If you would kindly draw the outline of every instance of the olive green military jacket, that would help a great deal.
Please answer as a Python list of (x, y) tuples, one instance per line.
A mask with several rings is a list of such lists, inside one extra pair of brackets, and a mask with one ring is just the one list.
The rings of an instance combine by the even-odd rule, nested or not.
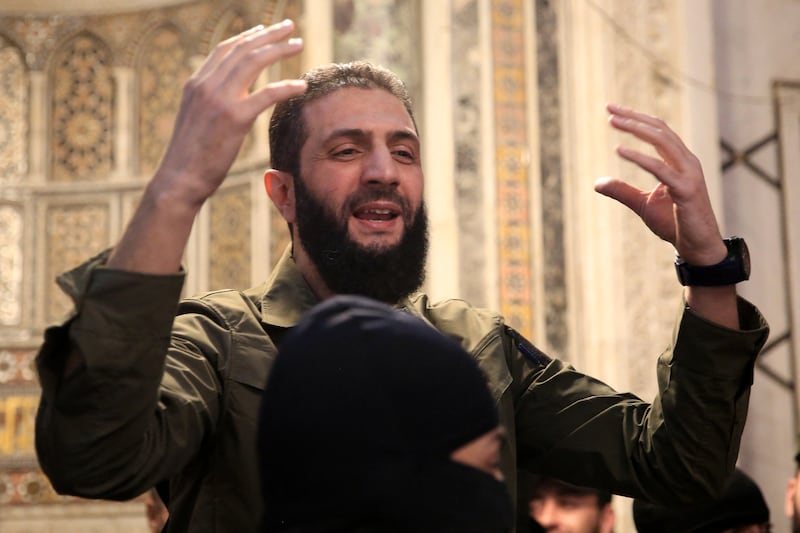
[[(256, 430), (261, 393), (281, 338), (317, 300), (286, 253), (266, 283), (246, 291), (219, 291), (178, 302), (184, 274), (153, 276), (104, 268), (104, 254), (59, 278), (60, 285), (75, 300), (75, 314), (66, 324), (48, 329), (37, 362), (43, 392), (36, 422), (36, 447), (41, 466), (58, 492), (91, 498), (130, 499), (161, 482), (169, 482), (170, 531), (237, 532), (256, 531), (262, 508), (257, 467)], [(623, 394), (559, 361), (550, 359), (503, 322), (500, 316), (454, 299), (433, 305), (425, 295), (416, 295), (399, 305), (460, 342), (484, 370), (509, 438), (502, 452), (501, 466), (513, 494), (517, 467), (544, 472), (578, 484), (601, 486), (620, 494), (672, 501), (705, 497), (717, 491), (734, 465), (745, 420), (754, 361), (769, 332), (764, 320), (752, 304), (739, 300), (741, 332), (719, 327), (685, 309), (676, 325), (672, 346), (659, 357), (657, 371), (659, 396), (650, 404), (630, 394)], [(86, 365), (62, 379), (63, 362), (73, 346), (82, 354)], [(319, 453), (325, 454), (325, 442), (319, 442)]]

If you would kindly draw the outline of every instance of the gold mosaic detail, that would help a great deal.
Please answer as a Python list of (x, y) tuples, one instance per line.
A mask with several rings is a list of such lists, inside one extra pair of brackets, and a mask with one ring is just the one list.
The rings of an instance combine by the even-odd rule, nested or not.
[(21, 52), (0, 36), (0, 185), (19, 183), (27, 172), (27, 118), (28, 101), (27, 76)]
[(495, 0), (492, 4), (494, 78), (494, 103), (496, 148), (495, 152), (496, 170), (497, 211), (500, 309), (509, 323), (529, 336), (534, 330), (532, 307), (532, 271), (529, 204), (530, 200), (528, 168), (524, 163), (527, 143), (527, 131), (523, 121), (526, 111), (523, 42), (524, 29), (523, 19), (518, 15), (523, 12), (522, 0)]
[(69, 182), (106, 179), (112, 167), (112, 131), (114, 98), (114, 87), (111, 69), (111, 59), (109, 50), (98, 38), (84, 33), (73, 38), (57, 52), (53, 63), (52, 78), (52, 180)]
[(252, 204), (250, 194), (250, 187), (248, 183), (220, 190), (210, 201), (209, 282), (209, 288), (213, 290), (226, 288), (247, 289), (251, 284), (251, 214)]
[(143, 47), (139, 72), (140, 79), (139, 90), (140, 113), (139, 132), (139, 170), (142, 175), (149, 177), (155, 170), (169, 141), (181, 99), (183, 86), (191, 74), (186, 46), (182, 43), (180, 33), (172, 26), (164, 26), (155, 30)]
[[(34, 427), (35, 415), (39, 400), (38, 395), (15, 395), (0, 397), (0, 458), (22, 457), (26, 456), (31, 457), (35, 456), (34, 441)], [(0, 351), (0, 369), (4, 365), (6, 357), (14, 357), (8, 351)]]

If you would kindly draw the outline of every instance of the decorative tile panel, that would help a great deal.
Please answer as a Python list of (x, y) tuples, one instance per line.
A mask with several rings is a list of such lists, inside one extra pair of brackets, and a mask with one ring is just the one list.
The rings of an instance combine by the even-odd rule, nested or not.
[(0, 34), (0, 186), (21, 182), (28, 170), (27, 151), (28, 127), (27, 123), (28, 109), (28, 86), (27, 73), (22, 55), (19, 49), (14, 46)]
[(170, 25), (155, 29), (142, 47), (139, 74), (139, 93), (140, 113), (138, 138), (139, 142), (139, 170), (141, 175), (149, 178), (155, 170), (170, 139), (181, 98), (183, 86), (191, 73), (187, 48), (178, 30)]
[(22, 310), (23, 256), (23, 219), (21, 210), (17, 206), (0, 204), (0, 266), (0, 326), (12, 326), (20, 323)]
[(49, 322), (62, 318), (71, 307), (71, 303), (54, 282), (57, 275), (77, 266), (93, 255), (109, 245), (109, 217), (108, 206), (87, 203), (79, 205), (52, 205), (46, 212), (46, 275), (47, 291), (45, 319)]
[(526, 112), (524, 48), (522, 44), (524, 35), (523, 6), (522, 0), (494, 0), (491, 5), (492, 19), (492, 42), (494, 94), (496, 186), (496, 211), (498, 234), (499, 288), (500, 310), (510, 324), (528, 336), (534, 331), (533, 317), (530, 226), (530, 204), (529, 169), (526, 163), (528, 136), (524, 119)]
[(251, 226), (251, 211), (250, 184), (246, 184), (220, 189), (210, 201), (209, 283), (210, 290), (226, 288), (247, 289), (251, 284), (251, 250), (250, 246)]
[(41, 471), (33, 469), (24, 469), (22, 470), (12, 470), (0, 472), (0, 504), (7, 505), (32, 504), (48, 504), (72, 501), (78, 501), (77, 498), (59, 496), (53, 489), (49, 481)]
[(34, 363), (36, 351), (32, 349), (0, 349), (0, 385), (7, 384), (13, 384), (17, 385), (26, 384), (35, 384), (37, 378)]
[[(35, 464), (34, 431), (35, 413), (39, 403), (39, 396), (32, 390), (25, 394), (0, 395), (0, 460), (6, 463), (25, 461), (31, 465)], [(9, 366), (9, 362), (14, 361), (14, 354), (8, 351), (0, 351), (0, 380), (12, 373), (18, 372), (16, 363)]]
[(111, 57), (108, 49), (97, 37), (83, 32), (67, 42), (56, 53), (51, 74), (53, 95), (51, 111), (52, 123), (52, 181), (81, 181), (106, 179), (112, 164), (112, 133), (114, 88), (111, 71)]

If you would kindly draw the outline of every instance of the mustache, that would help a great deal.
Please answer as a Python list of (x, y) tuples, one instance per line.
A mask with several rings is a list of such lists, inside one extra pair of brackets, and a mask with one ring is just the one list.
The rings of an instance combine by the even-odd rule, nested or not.
[(413, 220), (413, 213), (408, 200), (399, 193), (396, 188), (388, 185), (376, 185), (365, 189), (362, 189), (349, 196), (342, 207), (342, 219), (344, 220), (362, 204), (375, 201), (388, 201), (396, 204), (400, 206), (403, 219), (408, 226)]

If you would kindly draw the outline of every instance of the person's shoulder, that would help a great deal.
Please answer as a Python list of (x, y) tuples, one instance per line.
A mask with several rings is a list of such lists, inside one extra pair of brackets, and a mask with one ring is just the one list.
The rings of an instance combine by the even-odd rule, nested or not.
[(243, 315), (259, 317), (261, 313), (261, 303), (265, 290), (264, 283), (245, 290), (229, 289), (223, 289), (199, 293), (182, 299), (179, 305), (178, 315), (191, 313), (214, 314), (225, 322), (236, 321)]
[(499, 334), (504, 330), (504, 319), (499, 313), (482, 307), (475, 306), (462, 299), (448, 299), (432, 302), (427, 294), (418, 293), (409, 298), (409, 308), (412, 312), (421, 316), (442, 332), (454, 337), (480, 339), (488, 335)]

